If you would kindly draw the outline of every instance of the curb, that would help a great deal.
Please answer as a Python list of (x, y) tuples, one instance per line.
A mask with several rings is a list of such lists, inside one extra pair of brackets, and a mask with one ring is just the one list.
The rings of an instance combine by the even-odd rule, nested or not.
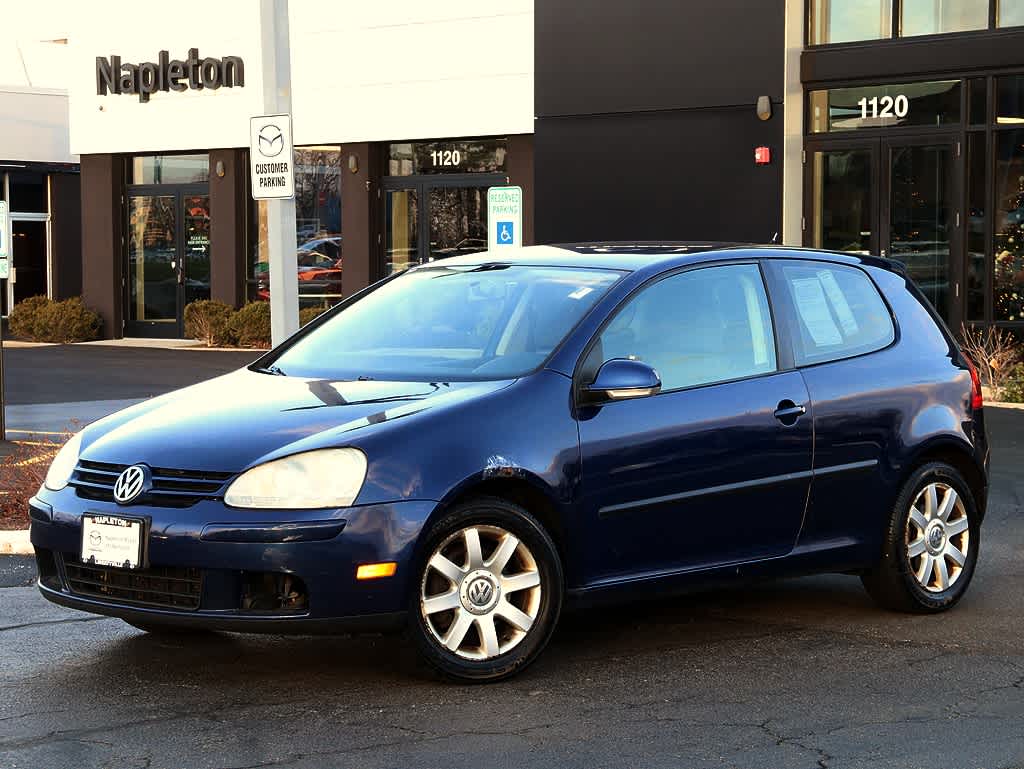
[(30, 532), (27, 528), (26, 530), (0, 531), (0, 555), (34, 555), (34, 550), (30, 541)]
[(1024, 410), (1024, 403), (1017, 403), (994, 401), (990, 401), (986, 400), (984, 404), (985, 407), (991, 407), (1011, 409)]

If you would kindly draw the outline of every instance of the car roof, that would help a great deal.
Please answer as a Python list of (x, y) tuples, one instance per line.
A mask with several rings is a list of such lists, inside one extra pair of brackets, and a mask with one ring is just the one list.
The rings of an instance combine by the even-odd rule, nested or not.
[(448, 257), (412, 269), (428, 268), (432, 265), (457, 266), (476, 266), (488, 264), (598, 268), (625, 271), (634, 271), (647, 268), (655, 271), (709, 261), (750, 258), (812, 258), (854, 264), (870, 264), (892, 270), (899, 269), (899, 263), (873, 256), (776, 245), (761, 245), (709, 242), (596, 242), (504, 248)]

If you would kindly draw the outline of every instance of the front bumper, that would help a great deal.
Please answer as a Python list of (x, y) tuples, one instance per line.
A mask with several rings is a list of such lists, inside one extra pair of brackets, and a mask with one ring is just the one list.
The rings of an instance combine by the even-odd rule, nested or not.
[[(31, 540), (38, 557), (41, 593), (50, 601), (76, 609), (135, 621), (252, 632), (301, 633), (388, 627), (400, 622), (409, 597), (409, 576), (417, 539), (437, 503), (430, 501), (413, 501), (322, 511), (257, 511), (232, 509), (210, 499), (184, 509), (118, 505), (82, 499), (70, 488), (57, 493), (44, 490), (30, 502)], [(91, 567), (77, 562), (81, 539), (81, 516), (86, 513), (136, 516), (147, 521), (147, 564), (139, 572)], [(355, 580), (358, 564), (394, 561), (398, 563), (394, 577), (365, 581)]]

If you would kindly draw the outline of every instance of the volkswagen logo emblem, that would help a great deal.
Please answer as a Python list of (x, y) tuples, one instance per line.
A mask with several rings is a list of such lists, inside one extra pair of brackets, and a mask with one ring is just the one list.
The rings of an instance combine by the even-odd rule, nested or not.
[(116, 502), (123, 505), (130, 504), (151, 488), (151, 475), (148, 467), (144, 465), (134, 465), (124, 470), (118, 477), (114, 484), (113, 495)]
[(493, 587), (487, 579), (481, 578), (476, 580), (470, 585), (468, 593), (469, 597), (473, 604), (480, 607), (485, 606), (490, 602), (493, 594)]

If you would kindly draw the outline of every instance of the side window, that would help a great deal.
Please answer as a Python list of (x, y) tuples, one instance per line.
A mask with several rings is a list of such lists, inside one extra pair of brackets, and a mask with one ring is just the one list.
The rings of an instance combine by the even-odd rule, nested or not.
[(758, 266), (745, 264), (695, 269), (666, 278), (643, 290), (622, 307), (601, 334), (583, 369), (592, 377), (603, 362), (615, 358), (635, 358), (652, 365), (661, 378), (664, 391), (757, 375), (776, 370), (774, 335), (764, 286)]
[(790, 322), (794, 346), (795, 361), (798, 366), (845, 358), (884, 348), (894, 340), (895, 333), (890, 314), (877, 289), (866, 274), (857, 268), (822, 262), (780, 263), (780, 271), (793, 311)]

